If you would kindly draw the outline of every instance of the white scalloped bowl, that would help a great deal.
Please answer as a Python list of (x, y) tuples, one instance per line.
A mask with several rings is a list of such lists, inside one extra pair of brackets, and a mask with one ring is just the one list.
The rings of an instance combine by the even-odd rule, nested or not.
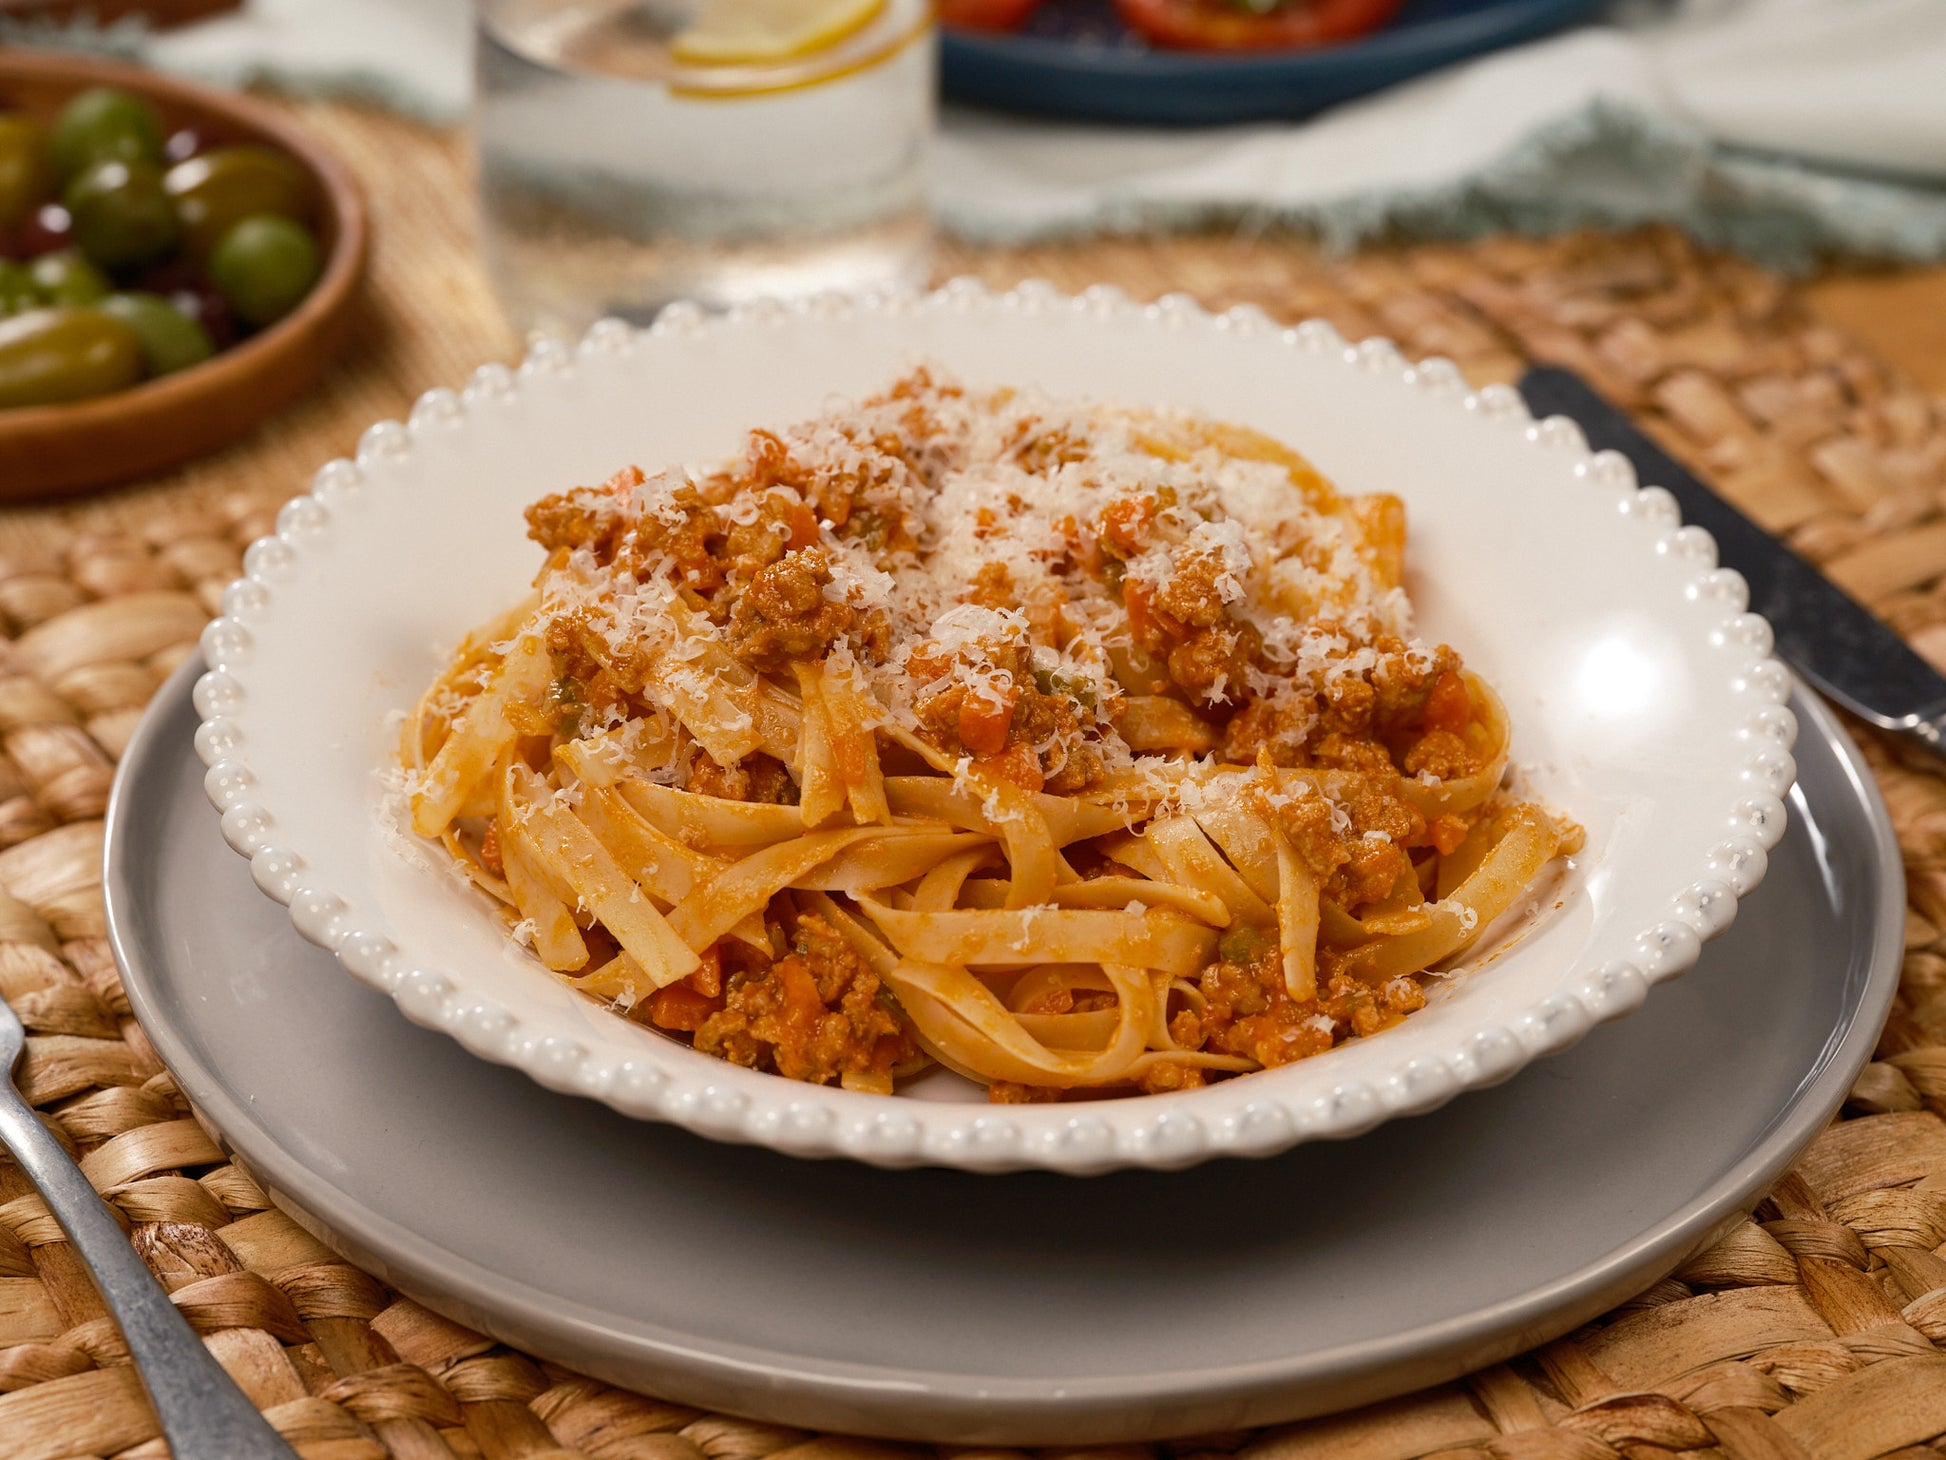
[[(1211, 317), (1181, 298), (1138, 307), (1103, 289), (1070, 300), (1041, 285), (998, 296), (961, 282), (931, 295), (707, 318), (678, 306), (643, 333), (606, 321), (577, 346), (538, 345), (517, 371), (485, 366), (462, 392), (429, 392), (404, 424), (381, 422), (283, 511), (204, 636), (198, 745), (225, 836), (299, 930), (412, 1018), (544, 1084), (715, 1138), (879, 1164), (1089, 1173), (1127, 1166), (1178, 1168), (1218, 1154), (1267, 1155), (1308, 1139), (1349, 1136), (1502, 1079), (1640, 1004), (1650, 985), (1687, 970), (1763, 874), (1794, 775), (1787, 677), (1736, 573), (1716, 568), (1713, 542), (1614, 454), (1591, 455), (1571, 422), (1532, 422), (1512, 390), (1469, 391), (1448, 361), (1409, 367), (1384, 340), (1349, 346), (1324, 324), (1282, 330), (1256, 311)], [(1517, 761), (1533, 789), (1587, 826), (1588, 841), (1517, 938), (1444, 983), (1427, 1008), (1390, 1030), (1294, 1065), (1179, 1094), (1050, 1106), (990, 1107), (953, 1077), (928, 1077), (916, 1096), (876, 1097), (805, 1085), (723, 1064), (610, 1014), (553, 980), (387, 811), (397, 719), (439, 667), (443, 647), (520, 594), (537, 563), (520, 510), (543, 493), (604, 478), (623, 464), (713, 460), (734, 450), (749, 425), (788, 422), (878, 387), (923, 360), (980, 384), (1034, 384), (1060, 394), (1191, 408), (1267, 430), (1297, 446), (1346, 489), (1398, 491), (1411, 511), (1410, 585), (1424, 633), (1450, 641), (1506, 698)]]

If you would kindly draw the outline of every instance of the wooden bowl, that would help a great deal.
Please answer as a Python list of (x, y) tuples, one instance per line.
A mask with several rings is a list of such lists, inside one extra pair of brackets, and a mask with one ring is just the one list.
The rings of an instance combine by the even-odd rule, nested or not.
[(143, 95), (158, 110), (167, 133), (187, 126), (219, 142), (264, 142), (291, 154), (314, 176), (320, 201), (316, 232), (325, 264), (306, 299), (289, 316), (199, 365), (104, 396), (53, 406), (0, 409), (0, 500), (62, 494), (149, 475), (224, 445), (305, 392), (348, 338), (369, 247), (368, 215), (362, 195), (343, 164), (283, 116), (259, 102), (117, 63), (39, 51), (0, 48), (0, 110), (23, 110), (50, 120), (72, 94), (91, 85), (112, 84)]

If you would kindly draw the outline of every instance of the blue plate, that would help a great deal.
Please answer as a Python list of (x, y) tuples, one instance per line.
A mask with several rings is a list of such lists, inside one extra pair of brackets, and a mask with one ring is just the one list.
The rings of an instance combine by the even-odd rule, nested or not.
[(1301, 117), (1460, 59), (1533, 38), (1581, 19), (1599, 8), (1602, 0), (1410, 0), (1389, 26), (1361, 40), (1318, 50), (1232, 54), (1171, 51), (1150, 47), (1120, 24), (1108, 0), (1049, 0), (1020, 33), (997, 35), (946, 28), (942, 33), (942, 75), (945, 94), (953, 100), (1012, 111), (1111, 122), (1190, 125)]

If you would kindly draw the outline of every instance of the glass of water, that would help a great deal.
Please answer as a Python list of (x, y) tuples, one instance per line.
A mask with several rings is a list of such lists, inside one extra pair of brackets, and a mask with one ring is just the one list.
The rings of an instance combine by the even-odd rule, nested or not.
[(671, 300), (689, 299), (715, 309), (750, 301), (923, 282), (929, 260), (929, 151), (937, 108), (932, 0), (478, 0), (477, 138), (483, 245), (490, 273), (511, 320), (520, 330), (576, 331), (605, 314), (643, 321)]

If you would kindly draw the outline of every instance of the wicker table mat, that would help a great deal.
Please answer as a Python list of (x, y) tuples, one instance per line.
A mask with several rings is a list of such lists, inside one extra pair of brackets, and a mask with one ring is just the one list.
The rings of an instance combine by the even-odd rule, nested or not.
[[(76, 505), (0, 513), (0, 986), (29, 1026), (23, 1086), (128, 1223), (131, 1239), (223, 1362), (284, 1433), (314, 1460), (585, 1455), (600, 1460), (825, 1460), (906, 1453), (904, 1447), (789, 1431), (621, 1392), (511, 1351), (430, 1314), (334, 1256), (280, 1213), (196, 1124), (131, 1016), (104, 942), (97, 870), (102, 814), (114, 763), (151, 693), (192, 644), (248, 543), (316, 466), (423, 390), (513, 351), (471, 254), (461, 160), (452, 139), (348, 108), (306, 107), (305, 117), (367, 180), (380, 228), (370, 298), (351, 358), (317, 395), (236, 448), (148, 487)], [(1580, 1333), (1469, 1379), (1348, 1416), (1158, 1447), (1171, 1456), (1641, 1460), (1675, 1454), (1757, 1460), (1940, 1456), (1946, 1417), (1946, 775), (1886, 743), (1867, 741), (1906, 855), (1910, 905), (1903, 989), (1881, 1045), (1837, 1123), (1745, 1224), (1675, 1275)], [(1141, 297), (1182, 288), (1213, 304), (1254, 301), (1283, 319), (1322, 314), (1352, 338), (1383, 332), (1412, 355), (1449, 354), (1478, 382), (1509, 378), (1528, 355), (1579, 367), (1758, 516), (1946, 662), (1946, 405), (1816, 318), (1795, 289), (1739, 261), (1706, 255), (1665, 233), (1385, 251), (1334, 264), (1292, 241), (1224, 239), (953, 256), (946, 263), (1000, 283), (1037, 273), (1069, 288), (1109, 278)], [(13, 1164), (0, 1157), (0, 1460), (167, 1455), (117, 1334), (63, 1237)], [(1135, 1445), (1097, 1454), (1142, 1460)]]

